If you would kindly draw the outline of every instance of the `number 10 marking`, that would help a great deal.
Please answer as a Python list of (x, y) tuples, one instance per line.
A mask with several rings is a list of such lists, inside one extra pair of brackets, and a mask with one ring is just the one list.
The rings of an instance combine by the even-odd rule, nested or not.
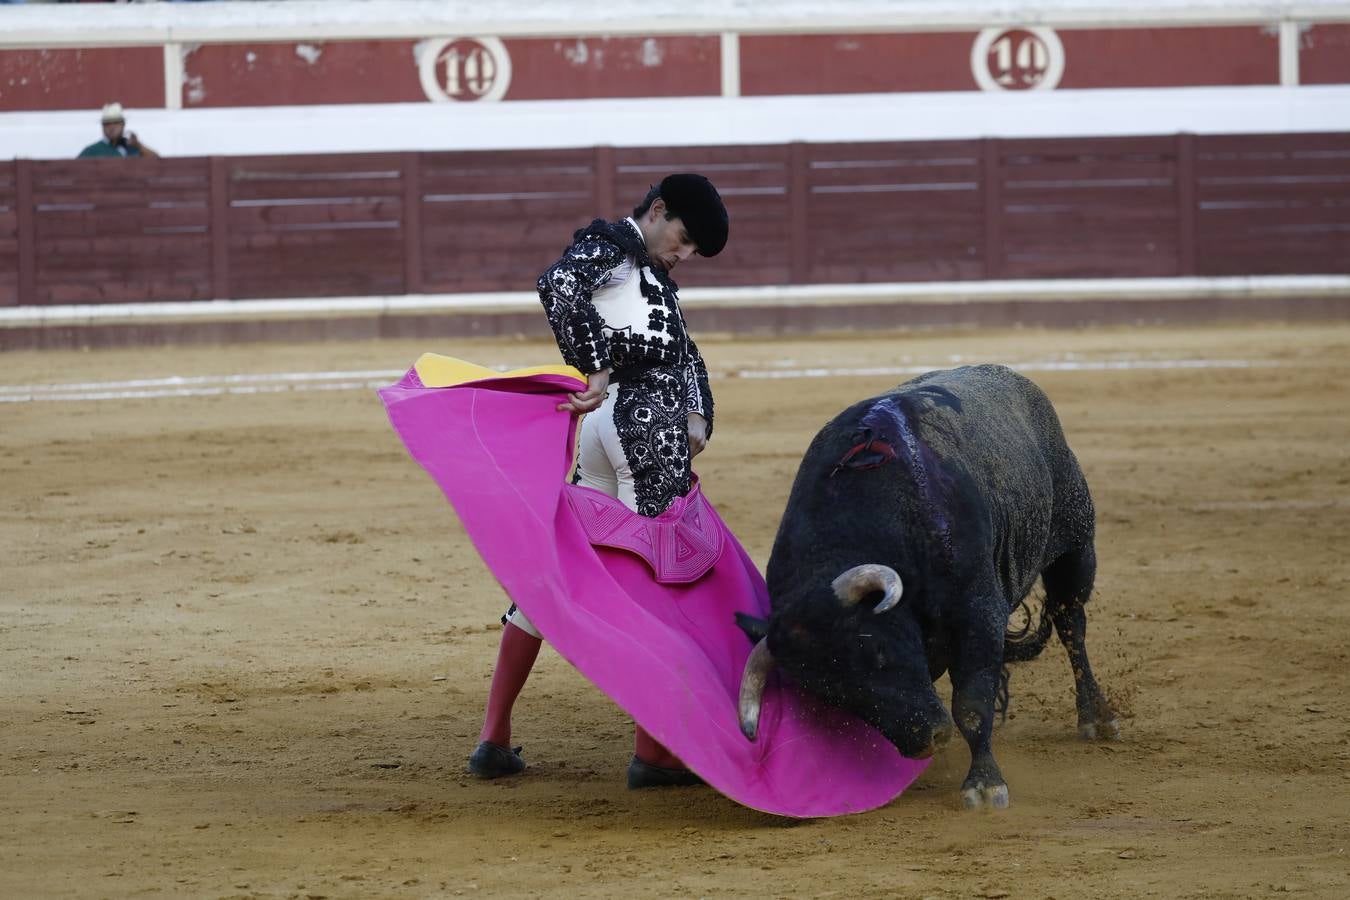
[(985, 91), (1015, 90), (1050, 90), (1057, 86), (1062, 76), (1065, 62), (1063, 46), (1055, 32), (1048, 28), (1029, 27), (1025, 28), (986, 28), (977, 37), (971, 50), (971, 70), (977, 85)]

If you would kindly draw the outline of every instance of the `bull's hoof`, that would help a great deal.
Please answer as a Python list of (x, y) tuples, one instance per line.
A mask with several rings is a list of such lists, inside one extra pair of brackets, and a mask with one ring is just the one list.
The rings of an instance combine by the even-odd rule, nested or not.
[(1009, 802), (1009, 792), (1006, 784), (990, 785), (978, 785), (963, 787), (961, 794), (964, 808), (970, 810), (985, 808), (996, 809), (1007, 809)]
[(1078, 727), (1080, 737), (1084, 740), (1091, 741), (1114, 741), (1120, 739), (1120, 724), (1118, 719), (1113, 718), (1103, 722), (1094, 722), (1080, 723)]
[(520, 755), (522, 748), (518, 747), (510, 749), (483, 740), (470, 757), (468, 763), (468, 771), (479, 778), (490, 779), (517, 774), (526, 769), (526, 763)]

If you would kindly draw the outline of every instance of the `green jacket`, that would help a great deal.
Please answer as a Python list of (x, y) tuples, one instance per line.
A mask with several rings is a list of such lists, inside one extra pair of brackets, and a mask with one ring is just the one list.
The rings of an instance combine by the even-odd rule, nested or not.
[(79, 153), (77, 158), (102, 158), (109, 157), (138, 156), (142, 155), (139, 148), (131, 146), (124, 139), (119, 142), (125, 154), (117, 147), (105, 140), (98, 141), (85, 148)]

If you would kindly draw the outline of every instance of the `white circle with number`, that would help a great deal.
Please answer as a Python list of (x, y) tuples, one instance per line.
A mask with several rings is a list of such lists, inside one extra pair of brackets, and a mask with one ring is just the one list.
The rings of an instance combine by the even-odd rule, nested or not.
[(1063, 46), (1055, 30), (1042, 27), (998, 27), (981, 30), (971, 49), (971, 68), (975, 81), (983, 91), (1052, 90), (1058, 86), (1064, 72), (1065, 55)]
[(419, 71), (422, 86), (428, 98), (436, 102), (459, 101), (497, 101), (503, 98), (510, 84), (512, 72), (510, 57), (502, 41), (496, 37), (462, 36), (429, 41), (420, 48)]

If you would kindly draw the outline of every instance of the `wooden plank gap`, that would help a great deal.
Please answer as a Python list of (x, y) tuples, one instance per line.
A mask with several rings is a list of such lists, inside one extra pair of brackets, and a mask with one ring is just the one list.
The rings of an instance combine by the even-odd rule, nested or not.
[(1002, 279), (1006, 269), (1004, 257), (1004, 215), (1002, 195), (1002, 181), (1003, 175), (1000, 159), (1001, 142), (994, 138), (986, 138), (981, 141), (982, 165), (981, 178), (984, 203), (984, 279)]
[(1196, 193), (1197, 185), (1195, 135), (1182, 133), (1176, 136), (1177, 170), (1176, 178), (1178, 243), (1178, 266), (1180, 275), (1194, 275), (1197, 271), (1198, 222)]
[(790, 258), (789, 275), (790, 283), (797, 284), (807, 283), (811, 277), (811, 240), (809, 216), (809, 165), (808, 144), (798, 141), (790, 144), (788, 150), (788, 180)]
[(403, 155), (402, 167), (402, 179), (403, 195), (401, 224), (404, 241), (404, 293), (415, 294), (424, 292), (422, 241), (423, 236), (421, 216), (423, 197), (421, 174), (421, 153), (408, 152)]
[(211, 156), (209, 160), (209, 183), (211, 258), (211, 291), (213, 299), (229, 299), (231, 295), (230, 286), (229, 257), (229, 183), (228, 176), (229, 160), (221, 156)]
[(18, 277), (17, 302), (19, 306), (37, 305), (36, 286), (36, 249), (33, 192), (32, 160), (18, 159), (12, 163), (14, 170), (18, 241)]

